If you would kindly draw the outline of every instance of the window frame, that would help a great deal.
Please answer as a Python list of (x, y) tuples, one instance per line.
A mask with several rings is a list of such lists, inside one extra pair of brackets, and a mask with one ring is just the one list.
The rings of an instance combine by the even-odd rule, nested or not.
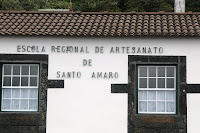
[[(38, 62), (27, 62), (29, 61), (25, 62), (27, 61), (23, 62), (25, 61), (21, 62), (21, 61), (19, 62), (1, 62), (0, 65), (1, 69), (0, 76), (0, 81), (1, 79), (0, 83), (1, 87), (0, 90), (1, 88), (0, 93), (0, 98), (1, 98), (0, 100), (1, 104), (0, 108), (0, 112), (39, 112), (40, 108), (40, 92), (41, 76), (41, 64)], [(4, 110), (2, 109), (3, 105), (3, 69), (4, 69), (3, 65), (37, 65), (38, 67), (37, 83), (37, 86), (30, 87), (30, 83), (29, 86), (25, 86), (24, 88), (28, 88), (29, 89), (33, 88), (37, 88), (37, 110), (19, 110), (21, 109), (17, 110), (12, 109), (6, 110)], [(29, 74), (29, 80), (30, 78), (30, 73)], [(16, 88), (21, 88), (17, 86)], [(20, 72), (20, 76), (21, 78), (21, 74)], [(13, 76), (11, 73), (11, 77)], [(29, 71), (30, 72), (30, 68)], [(33, 77), (35, 77), (34, 75)], [(13, 88), (12, 86), (11, 88)], [(12, 85), (12, 82), (11, 83)]]
[[(142, 115), (142, 114), (147, 115), (177, 115), (178, 109), (178, 66), (175, 64), (137, 64), (136, 67), (136, 88), (137, 86), (136, 93), (136, 113)], [(175, 106), (175, 112), (140, 112), (139, 109), (139, 67), (165, 67), (165, 74), (166, 74), (166, 67), (174, 67), (175, 72), (174, 73), (174, 77), (172, 78), (175, 78), (174, 81), (175, 100), (174, 98)], [(158, 78), (157, 75), (157, 68), (156, 71), (156, 77), (152, 77), (157, 79)], [(147, 86), (146, 90), (147, 92), (149, 88), (148, 87), (148, 80), (147, 82)], [(167, 79), (166, 75), (165, 76), (165, 86), (166, 84), (166, 77)], [(156, 87), (158, 83), (156, 79)], [(148, 77), (144, 77), (148, 79), (149, 79), (148, 75), (147, 76)], [(157, 91), (158, 91), (158, 87), (157, 89), (154, 90)], [(147, 75), (148, 74), (148, 70), (147, 69)], [(173, 89), (168, 89), (169, 91)], [(165, 111), (166, 109), (166, 104), (165, 106)], [(166, 98), (165, 99), (165, 104), (166, 102)], [(157, 98), (155, 101), (157, 102)], [(152, 90), (154, 89), (149, 89)], [(148, 98), (147, 100), (148, 103)], [(148, 104), (147, 107), (148, 109)], [(163, 78), (162, 76), (161, 78)], [(165, 91), (167, 91), (166, 89)], [(166, 92), (165, 95), (166, 96)], [(148, 95), (146, 96), (148, 97)]]

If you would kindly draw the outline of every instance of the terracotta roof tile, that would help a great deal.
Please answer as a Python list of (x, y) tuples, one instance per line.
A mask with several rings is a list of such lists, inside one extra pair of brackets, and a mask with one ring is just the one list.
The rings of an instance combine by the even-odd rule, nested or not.
[(87, 36), (200, 36), (200, 13), (186, 13), (178, 14), (161, 12), (163, 13), (138, 13), (134, 12), (126, 13), (110, 13), (108, 12), (98, 13), (90, 12), (92, 13), (70, 12), (64, 13), (58, 12), (48, 12), (50, 13), (42, 12), (25, 12), (27, 11), (20, 12), (4, 11), (0, 11), (0, 34), (5, 35), (54, 35)]

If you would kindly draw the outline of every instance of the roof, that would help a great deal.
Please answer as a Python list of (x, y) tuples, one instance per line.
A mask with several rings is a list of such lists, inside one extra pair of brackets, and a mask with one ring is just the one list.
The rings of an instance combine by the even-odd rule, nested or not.
[(0, 11), (0, 34), (3, 35), (53, 35), (76, 36), (200, 36), (200, 12), (175, 13), (163, 12), (118, 12), (114, 13), (110, 12), (45, 12), (11, 11)]

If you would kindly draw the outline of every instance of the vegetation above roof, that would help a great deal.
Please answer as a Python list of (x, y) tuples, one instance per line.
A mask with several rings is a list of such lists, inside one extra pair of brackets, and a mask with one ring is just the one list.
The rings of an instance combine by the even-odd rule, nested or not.
[[(92, 12), (100, 12), (104, 11), (115, 12), (127, 12), (131, 11), (142, 12), (156, 12), (160, 11), (173, 12), (174, 8), (174, 0), (71, 0), (73, 4), (73, 11)], [(69, 9), (70, 7), (70, 3), (69, 5), (70, 0), (0, 0), (0, 10), (19, 10), (36, 11), (39, 9), (45, 9), (49, 8), (54, 9)], [(191, 11), (196, 12), (200, 11), (200, 0), (186, 0), (186, 11)]]

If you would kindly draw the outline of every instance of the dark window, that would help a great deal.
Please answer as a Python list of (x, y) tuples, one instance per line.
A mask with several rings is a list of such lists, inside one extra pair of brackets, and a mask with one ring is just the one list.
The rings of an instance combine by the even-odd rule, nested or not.
[(1, 107), (1, 111), (38, 111), (38, 98), (39, 78), (39, 65), (37, 64), (3, 64), (2, 69), (2, 97), (1, 101), (2, 101)]
[(176, 112), (176, 67), (174, 66), (147, 66), (141, 65), (143, 66), (138, 66), (138, 113), (159, 114), (175, 114)]

